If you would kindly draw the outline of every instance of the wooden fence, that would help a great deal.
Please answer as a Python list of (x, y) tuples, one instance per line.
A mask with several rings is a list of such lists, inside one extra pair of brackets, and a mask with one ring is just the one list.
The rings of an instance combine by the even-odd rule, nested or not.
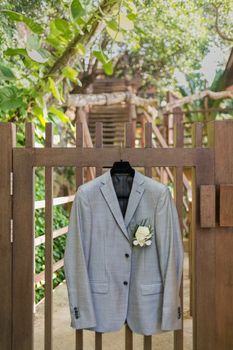
[[(233, 267), (233, 221), (232, 216), (233, 192), (233, 120), (208, 122), (209, 147), (202, 147), (202, 123), (194, 123), (192, 129), (193, 148), (184, 148), (183, 122), (176, 122), (174, 132), (175, 148), (153, 148), (152, 131), (152, 122), (145, 123), (145, 148), (135, 148), (133, 126), (131, 122), (125, 124), (125, 147), (103, 147), (102, 123), (96, 123), (96, 139), (95, 148), (83, 148), (83, 123), (77, 123), (76, 147), (68, 148), (53, 147), (52, 123), (46, 123), (46, 140), (44, 148), (35, 148), (33, 124), (26, 122), (26, 148), (16, 148), (16, 126), (11, 123), (0, 123), (0, 274), (1, 278), (0, 299), (0, 328), (1, 332), (0, 349), (9, 350), (32, 350), (34, 346), (34, 319), (33, 315), (35, 274), (34, 273), (34, 250), (35, 246), (34, 225), (35, 200), (34, 196), (35, 176), (35, 167), (45, 167), (45, 252), (45, 326), (44, 349), (49, 350), (53, 349), (53, 336), (52, 332), (53, 318), (52, 298), (53, 250), (53, 240), (56, 235), (53, 230), (53, 167), (62, 166), (74, 166), (76, 170), (76, 183), (77, 187), (83, 183), (83, 167), (96, 167), (96, 176), (102, 175), (103, 168), (111, 167), (114, 161), (121, 159), (129, 161), (132, 166), (144, 169), (146, 176), (152, 177), (152, 167), (173, 167), (175, 192), (174, 196), (182, 229), (183, 187), (183, 167), (192, 167), (192, 256), (192, 304), (193, 326), (193, 350), (233, 350)], [(174, 350), (183, 350), (183, 329), (174, 332)], [(125, 350), (133, 350), (133, 332), (125, 325)], [(76, 330), (76, 350), (84, 350), (83, 330)], [(101, 350), (104, 334), (95, 332), (95, 350)], [(144, 336), (144, 350), (152, 350), (152, 336)]]

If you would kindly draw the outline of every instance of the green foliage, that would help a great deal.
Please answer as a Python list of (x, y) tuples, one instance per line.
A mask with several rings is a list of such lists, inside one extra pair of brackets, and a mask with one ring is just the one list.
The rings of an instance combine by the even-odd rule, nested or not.
[(0, 63), (0, 79), (5, 80), (10, 80), (15, 79), (15, 76), (12, 70), (8, 67)]
[(82, 17), (85, 13), (85, 11), (79, 0), (73, 0), (71, 4), (71, 13), (74, 20), (76, 20), (78, 18)]
[[(5, 94), (0, 100), (0, 111), (4, 112), (4, 120), (36, 119), (39, 125), (43, 128), (46, 122), (56, 115), (59, 120), (69, 121), (58, 110), (56, 104), (60, 106), (64, 103), (66, 97), (62, 95), (62, 91), (67, 91), (75, 85), (82, 86), (81, 76), (88, 71), (89, 63), (94, 63), (96, 59), (104, 70), (105, 74), (110, 76), (114, 73), (119, 77), (127, 74), (128, 78), (140, 78), (145, 91), (148, 86), (156, 87), (159, 95), (164, 95), (165, 90), (176, 86), (174, 75), (175, 70), (180, 70), (191, 77), (194, 71), (199, 69), (200, 63), (212, 42), (225, 46), (232, 44), (220, 38), (214, 27), (217, 7), (219, 12), (221, 29), (227, 36), (232, 36), (232, 29), (229, 17), (232, 6), (232, 0), (210, 0), (206, 1), (182, 0), (152, 0), (144, 2), (140, 0), (114, 0), (98, 2), (87, 0), (34, 1), (31, 7), (29, 0), (17, 1), (11, 0), (7, 2), (3, 0), (0, 6), (0, 18), (5, 25), (0, 31), (7, 40), (0, 42), (0, 54), (2, 58), (0, 69), (0, 87), (6, 87), (14, 98), (8, 103)], [(105, 29), (95, 39), (90, 48), (86, 49), (96, 26), (101, 21), (105, 23)], [(50, 106), (43, 97), (51, 93), (54, 98), (52, 112), (47, 112)], [(69, 60), (69, 56), (75, 52), (76, 60)]]
[(1, 14), (2, 13), (6, 15), (12, 20), (25, 23), (29, 29), (33, 32), (38, 34), (42, 34), (43, 33), (43, 29), (39, 24), (35, 22), (30, 18), (22, 14), (18, 13), (14, 11), (8, 10), (1, 10)]
[(64, 77), (68, 78), (69, 79), (73, 82), (77, 83), (78, 85), (82, 85), (81, 81), (77, 78), (78, 76), (78, 71), (74, 69), (71, 67), (64, 67), (62, 72), (63, 72)]
[(25, 108), (26, 110), (27, 105), (24, 101), (24, 90), (22, 89), (18, 89), (14, 86), (7, 86), (0, 88), (0, 112), (5, 113), (6, 113), (10, 110), (14, 110), (17, 108), (21, 108), (19, 109)]
[(22, 48), (23, 49), (17, 48), (19, 49), (15, 48), (9, 48), (4, 51), (5, 56), (14, 56), (19, 55), (26, 56), (27, 54), (27, 53), (26, 49)]
[(62, 123), (66, 123), (69, 122), (69, 119), (63, 112), (52, 106), (51, 106), (49, 110), (51, 112), (57, 116), (61, 121)]
[(50, 56), (50, 54), (46, 50), (42, 48), (40, 43), (40, 39), (38, 35), (33, 33), (29, 33), (31, 34), (28, 36), (26, 47), (26, 51), (28, 55), (32, 60), (37, 62), (39, 63), (43, 63), (47, 62)]
[[(223, 47), (230, 47), (233, 43), (222, 40), (214, 27), (215, 21), (215, 13), (213, 5), (214, 1), (196, 1), (150, 0), (145, 6), (137, 5), (140, 7), (134, 20), (134, 31), (128, 31), (127, 40), (127, 45), (124, 39), (120, 45), (122, 51), (127, 52), (117, 62), (116, 74), (120, 77), (126, 74), (128, 78), (140, 78), (142, 83), (141, 90), (153, 86), (157, 92), (157, 95), (164, 95), (167, 89), (177, 89), (177, 82), (174, 76), (176, 70), (183, 72), (187, 76), (191, 76), (200, 70), (200, 64), (207, 53), (212, 43), (216, 44)], [(231, 22), (230, 21), (230, 7), (232, 11), (232, 1), (226, 0), (218, 3), (220, 10), (220, 24), (225, 23), (224, 31), (233, 39)], [(197, 89), (199, 90), (203, 87), (202, 80), (201, 75)]]
[(137, 76), (141, 77), (146, 88), (150, 84), (162, 90), (164, 86), (175, 83), (173, 76), (176, 69), (183, 71), (189, 72), (193, 71), (195, 65), (201, 61), (207, 51), (208, 39), (208, 31), (203, 15), (202, 8), (197, 8), (194, 1), (183, 2), (179, 1), (175, 2), (171, 0), (150, 1), (150, 6), (142, 8), (138, 13), (135, 23), (135, 32), (128, 32), (128, 73), (130, 77)]
[(64, 50), (67, 46), (69, 42), (73, 38), (74, 34), (74, 29), (71, 23), (65, 19), (55, 18), (50, 21), (49, 26), (49, 31), (46, 40), (49, 45), (53, 48), (53, 53), (55, 57), (61, 55)]
[(111, 60), (109, 59), (108, 58), (104, 52), (102, 51), (93, 51), (93, 55), (102, 63), (104, 70), (107, 75), (112, 75), (113, 72), (113, 68)]
[[(108, 56), (101, 47), (102, 36), (98, 36), (98, 40), (93, 46), (90, 52), (86, 52), (86, 45), (90, 39), (88, 35), (100, 20), (105, 22), (114, 42), (126, 35), (127, 31), (133, 30), (134, 26), (133, 21), (136, 17), (136, 7), (132, 1), (119, 1), (119, 5), (115, 6), (118, 0), (104, 1), (99, 4), (86, 0), (60, 1), (60, 5), (54, 10), (44, 3), (40, 5), (36, 4), (37, 15), (32, 16), (32, 10), (26, 0), (23, 7), (20, 2), (13, 3), (13, 2), (6, 3), (4, 0), (0, 8), (0, 14), (4, 19), (7, 19), (9, 24), (19, 23), (25, 25), (25, 29), (26, 37), (21, 40), (20, 35), (15, 35), (20, 44), (18, 47), (15, 45), (8, 46), (2, 53), (4, 58), (2, 71), (5, 67), (4, 78), (8, 87), (12, 85), (26, 94), (26, 99), (30, 105), (28, 109), (28, 119), (32, 120), (36, 117), (43, 128), (49, 116), (47, 112), (48, 107), (37, 103), (40, 98), (51, 92), (59, 105), (65, 102), (61, 93), (63, 86), (62, 84), (58, 85), (54, 75), (49, 73), (58, 62), (63, 62), (59, 59), (68, 51), (74, 49), (77, 55), (77, 59), (75, 63), (67, 64), (59, 63), (58, 71), (62, 79), (71, 87), (73, 82), (82, 87), (82, 83), (79, 78), (79, 74), (85, 71), (84, 59), (86, 54), (91, 60), (94, 56), (92, 51), (98, 51), (95, 46), (99, 44), (99, 50), (101, 54), (95, 56), (103, 66), (104, 70), (107, 75), (113, 75), (113, 68), (112, 55)], [(4, 105), (5, 119), (12, 120), (16, 115), (20, 119), (20, 108), (18, 99), (15, 110), (13, 102), (7, 110)], [(49, 17), (49, 21), (45, 21), (40, 12), (40, 8), (45, 11), (53, 13)], [(7, 62), (10, 62), (17, 69), (17, 79), (12, 82), (14, 74)], [(53, 112), (61, 119), (68, 123), (67, 119), (53, 108)], [(55, 7), (55, 3), (51, 1), (53, 7)], [(80, 34), (80, 40), (76, 40)], [(84, 39), (86, 34), (88, 40)], [(63, 11), (56, 12), (58, 9)], [(22, 12), (26, 10), (27, 14)], [(62, 19), (60, 14), (62, 12)], [(74, 46), (71, 45), (75, 42)]]
[(55, 83), (51, 77), (48, 78), (49, 86), (49, 87), (54, 97), (60, 102), (61, 102), (61, 97), (59, 93), (58, 89)]

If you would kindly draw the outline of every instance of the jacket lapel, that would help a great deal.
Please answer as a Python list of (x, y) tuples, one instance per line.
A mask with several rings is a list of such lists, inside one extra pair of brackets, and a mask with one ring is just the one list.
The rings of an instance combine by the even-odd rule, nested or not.
[(128, 201), (125, 217), (123, 217), (117, 196), (115, 190), (110, 173), (110, 169), (103, 175), (102, 184), (104, 184), (99, 187), (114, 217), (119, 226), (124, 234), (128, 240), (130, 240), (130, 236), (127, 230), (127, 227), (131, 220), (138, 205), (144, 191), (144, 176), (139, 172), (135, 168), (135, 174), (134, 176), (130, 194)]
[(135, 176), (134, 174), (135, 180), (134, 178), (130, 194), (128, 201), (127, 207), (124, 220), (126, 228), (128, 226), (135, 212), (141, 198), (143, 194), (144, 190), (144, 180), (143, 175), (135, 170)]

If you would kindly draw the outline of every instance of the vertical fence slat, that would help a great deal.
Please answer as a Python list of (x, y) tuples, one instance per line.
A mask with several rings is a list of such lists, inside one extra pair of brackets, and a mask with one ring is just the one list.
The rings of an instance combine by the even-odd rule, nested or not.
[(13, 166), (12, 148), (16, 146), (16, 126), (11, 123), (0, 123), (0, 199), (0, 265), (1, 286), (0, 291), (0, 328), (1, 332), (0, 339), (0, 349), (11, 350), (11, 341), (12, 305), (12, 254), (11, 231), (12, 207), (11, 179), (10, 177)]
[(125, 350), (133, 350), (133, 335), (132, 331), (126, 323), (125, 328)]
[(143, 339), (144, 337), (143, 344), (143, 349), (146, 350), (152, 350), (152, 337), (151, 335), (149, 336), (144, 336)]
[[(195, 275), (195, 271), (193, 270), (195, 266), (195, 257), (196, 243), (195, 245), (196, 235), (195, 233), (196, 229), (196, 224), (195, 219), (197, 214), (196, 209), (196, 200), (197, 202), (196, 193), (196, 170), (193, 166), (192, 171), (192, 215), (191, 226), (190, 249), (190, 260), (189, 258), (191, 275), (190, 278), (190, 299), (191, 311), (193, 319), (193, 348), (196, 349), (196, 327), (195, 323), (196, 319), (196, 314), (194, 309), (195, 305), (195, 299), (194, 301), (195, 294), (194, 287)], [(198, 147), (202, 147), (202, 136), (203, 124), (198, 122), (197, 122), (192, 125), (192, 147), (194, 148)]]
[[(45, 308), (45, 312), (44, 327), (45, 325), (44, 346), (45, 350), (51, 350), (53, 347), (53, 321), (52, 317), (53, 313), (53, 167), (47, 166), (45, 168), (45, 302), (44, 306)], [(53, 147), (53, 123), (46, 123), (46, 132), (45, 147), (49, 148)]]
[(137, 118), (137, 112), (136, 107), (132, 100), (131, 99), (128, 103), (129, 117), (129, 123), (131, 123), (132, 135), (135, 140)]
[[(193, 349), (203, 350), (230, 349), (231, 347), (224, 348), (221, 344), (218, 348), (216, 342), (216, 313), (215, 306), (216, 272), (215, 268), (216, 258), (215, 254), (216, 244), (215, 228), (200, 228), (200, 185), (207, 184), (214, 184), (215, 178), (214, 154), (206, 161), (198, 160), (197, 166), (192, 168), (193, 199), (192, 218), (192, 244), (193, 296)], [(198, 147), (201, 137), (202, 123), (194, 123), (193, 128), (193, 147)], [(210, 138), (208, 139), (209, 147), (211, 148)], [(224, 136), (219, 138), (224, 140)], [(222, 155), (224, 160), (224, 154), (220, 154)]]
[[(152, 123), (150, 122), (146, 122), (145, 125), (145, 148), (152, 148)], [(145, 175), (149, 177), (152, 177), (152, 167), (145, 167)]]
[[(83, 123), (77, 121), (76, 124), (76, 148), (83, 148), (84, 144), (84, 140)], [(76, 336), (75, 337), (75, 346), (76, 350), (82, 350), (84, 349), (83, 344), (83, 330), (81, 329), (75, 331)], [(76, 188), (78, 188), (83, 182), (83, 168), (81, 167), (77, 167), (75, 168), (76, 182)]]
[[(183, 217), (182, 213), (183, 205), (183, 166), (177, 166), (174, 170), (174, 194), (176, 206), (178, 214), (182, 238), (183, 240)], [(181, 300), (182, 322), (182, 329), (174, 331), (174, 350), (183, 350), (183, 308), (184, 310), (183, 303), (183, 276), (181, 280), (180, 294)], [(182, 148), (184, 144), (184, 131), (183, 124), (180, 120), (174, 124), (174, 146), (177, 148)]]
[[(133, 122), (126, 122), (125, 125), (125, 147), (128, 148), (133, 148), (135, 144), (135, 137), (134, 133)], [(133, 350), (133, 333), (132, 331), (126, 323), (125, 325), (125, 350)]]
[[(152, 146), (152, 123), (150, 122), (146, 122), (145, 125), (145, 147), (147, 148), (151, 148)], [(151, 335), (149, 336), (144, 336), (144, 350), (152, 350), (152, 337)], [(149, 177), (152, 177), (152, 167), (145, 167), (145, 175)]]
[(144, 114), (142, 113), (140, 114), (141, 128), (141, 147), (142, 149), (145, 145), (145, 128), (146, 118)]
[[(20, 350), (32, 350), (34, 347), (34, 329), (33, 325), (34, 321), (33, 317), (34, 295), (34, 200), (34, 181), (35, 175), (30, 152), (24, 152), (23, 154), (15, 153), (13, 158), (14, 172), (14, 190), (13, 213), (14, 221), (13, 230), (14, 234), (13, 255), (13, 339), (12, 350), (18, 350), (20, 344)], [(31, 149), (34, 145), (34, 127), (32, 123), (26, 123), (26, 148)]]
[(25, 127), (25, 147), (31, 149), (29, 148), (33, 148), (35, 146), (34, 133), (34, 124), (30, 122), (26, 122)]
[(133, 122), (126, 122), (125, 125), (125, 147), (128, 148), (134, 148), (135, 144), (135, 137), (133, 125), (134, 125)]
[[(83, 148), (84, 146), (84, 131), (83, 124), (84, 123), (76, 121), (76, 148)], [(78, 188), (83, 182), (83, 168), (81, 167), (76, 167), (75, 171), (76, 179), (76, 188)]]
[[(95, 133), (95, 147), (97, 148), (101, 148), (103, 145), (103, 123), (101, 122), (96, 122), (95, 125), (96, 126)], [(102, 350), (102, 333), (100, 332), (95, 332), (95, 350)], [(102, 174), (102, 167), (96, 167), (96, 177)]]
[[(189, 240), (189, 267), (190, 287), (190, 316), (192, 316), (193, 310), (193, 233), (194, 227), (192, 223), (193, 221), (193, 215), (191, 215), (191, 224), (190, 226), (191, 230)], [(193, 148), (202, 147), (202, 140), (203, 124), (199, 122), (198, 122), (192, 125), (192, 146)], [(193, 187), (192, 194), (192, 205), (191, 210), (195, 205), (195, 201), (194, 184), (192, 184), (192, 189)], [(195, 180), (195, 170), (196, 169), (192, 168), (192, 182), (196, 181)]]
[(196, 122), (198, 123), (193, 124), (192, 135), (192, 146), (196, 148), (198, 147), (202, 147), (202, 136), (203, 124), (200, 122)]
[[(169, 145), (168, 144), (167, 139), (168, 141), (168, 115), (164, 113), (162, 122), (163, 124), (161, 134), (162, 135), (165, 142), (165, 144)], [(160, 167), (159, 172), (160, 170), (160, 180), (163, 184), (167, 185), (168, 181), (168, 173), (167, 169), (169, 168)]]
[[(233, 182), (233, 120), (210, 121), (210, 132), (209, 136), (212, 136), (211, 148), (212, 146), (214, 151), (215, 183), (218, 202), (218, 218), (216, 228), (211, 231), (213, 235), (212, 240), (215, 244), (209, 252), (210, 259), (214, 259), (215, 269), (213, 265), (210, 275), (210, 285), (215, 287), (214, 292), (215, 307), (211, 311), (212, 317), (215, 317), (215, 335), (215, 347), (212, 347), (213, 350), (224, 350), (233, 349), (233, 335), (232, 331), (233, 325), (233, 267), (233, 228), (231, 222), (229, 227), (221, 227), (221, 203), (219, 203), (224, 185), (228, 184), (232, 186)], [(232, 217), (232, 208), (228, 208), (231, 210), (226, 210), (226, 214), (231, 221)], [(231, 192), (228, 187), (227, 196), (231, 197)], [(211, 335), (211, 329), (208, 329), (208, 335)], [(199, 305), (205, 301), (201, 300)]]
[[(96, 122), (95, 139), (95, 147), (98, 148), (102, 148), (103, 146), (103, 123), (101, 122)], [(102, 167), (96, 167), (96, 177), (101, 175), (102, 173)]]
[(95, 332), (95, 350), (102, 350), (102, 333), (100, 332)]

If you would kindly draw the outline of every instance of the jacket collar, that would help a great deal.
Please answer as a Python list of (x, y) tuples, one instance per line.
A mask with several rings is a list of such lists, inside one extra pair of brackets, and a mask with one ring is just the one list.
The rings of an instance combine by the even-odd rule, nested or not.
[(135, 172), (132, 184), (131, 190), (128, 201), (125, 217), (123, 217), (117, 196), (115, 190), (112, 180), (110, 169), (104, 173), (102, 177), (100, 189), (109, 207), (119, 226), (124, 234), (129, 241), (130, 239), (130, 235), (127, 230), (127, 228), (132, 218), (141, 198), (144, 191), (144, 176), (134, 168)]

